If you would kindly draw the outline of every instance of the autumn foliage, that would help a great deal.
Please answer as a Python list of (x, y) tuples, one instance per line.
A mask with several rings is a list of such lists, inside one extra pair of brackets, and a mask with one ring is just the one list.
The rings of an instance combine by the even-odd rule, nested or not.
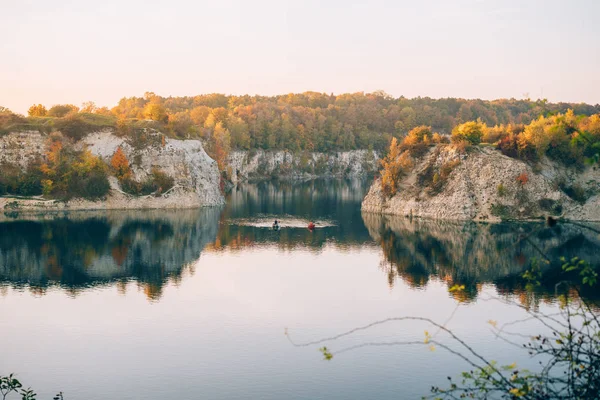
[(46, 154), (46, 162), (39, 167), (42, 174), (40, 185), (44, 195), (57, 198), (81, 197), (91, 199), (95, 199), (103, 197), (107, 194), (110, 188), (107, 177), (108, 173), (106, 164), (98, 157), (91, 154), (90, 150), (75, 150), (67, 139), (58, 134), (50, 137)]
[(524, 186), (529, 180), (528, 174), (525, 172), (524, 172), (519, 175), (516, 177), (517, 182), (521, 184), (521, 186)]
[(126, 156), (121, 147), (118, 147), (117, 151), (116, 151), (111, 159), (111, 165), (116, 177), (120, 180), (130, 177), (131, 173), (129, 162)]
[(380, 173), (381, 175), (381, 185), (383, 193), (390, 198), (398, 192), (400, 181), (403, 175), (414, 166), (412, 159), (408, 151), (402, 151), (401, 147), (396, 138), (393, 138), (390, 147), (388, 155), (381, 161), (382, 169)]

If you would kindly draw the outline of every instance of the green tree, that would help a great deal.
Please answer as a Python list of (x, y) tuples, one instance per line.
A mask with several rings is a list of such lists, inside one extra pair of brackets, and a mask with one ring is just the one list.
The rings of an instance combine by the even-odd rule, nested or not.
[(78, 107), (71, 104), (64, 104), (60, 105), (55, 105), (50, 108), (47, 113), (48, 116), (52, 117), (56, 117), (60, 118), (65, 116), (70, 113), (75, 113), (79, 111)]

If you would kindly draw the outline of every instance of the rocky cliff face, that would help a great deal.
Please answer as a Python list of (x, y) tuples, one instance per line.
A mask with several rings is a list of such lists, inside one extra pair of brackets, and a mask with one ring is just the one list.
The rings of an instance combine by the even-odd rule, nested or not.
[(358, 150), (342, 152), (335, 152), (330, 154), (320, 153), (292, 153), (285, 151), (269, 151), (260, 150), (256, 151), (235, 151), (230, 154), (228, 161), (233, 183), (250, 180), (263, 180), (275, 177), (283, 179), (309, 179), (319, 177), (354, 177), (363, 176), (376, 171), (378, 166), (378, 156), (376, 152), (367, 150)]
[(450, 146), (440, 145), (429, 150), (426, 155), (414, 161), (414, 168), (401, 179), (398, 192), (390, 198), (384, 195), (379, 179), (374, 182), (362, 204), (362, 210), (368, 212), (439, 219), (494, 221), (505, 219), (539, 219), (550, 215), (573, 220), (600, 221), (600, 171), (595, 167), (588, 167), (582, 171), (567, 168), (546, 160), (536, 166), (508, 157), (490, 147), (472, 147), (463, 155)]
[[(116, 209), (139, 208), (188, 208), (224, 204), (224, 198), (220, 189), (220, 175), (215, 161), (206, 154), (200, 141), (194, 140), (179, 140), (164, 138), (164, 142), (157, 136), (158, 140), (150, 140), (142, 146), (136, 146), (125, 139), (117, 136), (110, 130), (87, 135), (76, 145), (82, 148), (87, 148), (95, 155), (99, 156), (108, 163), (117, 149), (121, 147), (129, 160), (135, 179), (140, 180), (145, 179), (155, 167), (175, 179), (175, 185), (173, 189), (159, 196), (132, 196), (122, 192), (116, 179), (110, 178), (111, 192), (106, 200), (97, 202), (75, 199), (66, 203), (49, 200), (31, 200), (0, 198), (0, 209), (7, 207), (25, 209)], [(15, 164), (25, 168), (34, 159), (43, 158), (46, 151), (47, 136), (37, 132), (13, 133), (0, 138), (0, 164), (5, 163)]]

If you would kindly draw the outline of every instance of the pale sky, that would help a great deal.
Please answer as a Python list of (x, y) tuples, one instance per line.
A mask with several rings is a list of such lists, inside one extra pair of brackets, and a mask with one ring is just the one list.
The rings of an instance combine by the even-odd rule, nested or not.
[(489, 99), (511, 97), (547, 98), (552, 101), (600, 103), (600, 0), (458, 0), (367, 1), (345, 0), (257, 0), (253, 1), (231, 0), (104, 0), (0, 0), (0, 105), (22, 113), (32, 104), (81, 103), (88, 100), (111, 107), (123, 96), (142, 96), (146, 91), (175, 96), (209, 93), (274, 95), (308, 90), (331, 93), (384, 90), (394, 96), (460, 97)]

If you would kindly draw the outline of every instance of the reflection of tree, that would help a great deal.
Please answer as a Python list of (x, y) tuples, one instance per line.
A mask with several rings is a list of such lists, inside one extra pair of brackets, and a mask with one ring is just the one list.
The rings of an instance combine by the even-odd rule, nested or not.
[(283, 228), (277, 232), (267, 228), (230, 224), (224, 221), (220, 227), (216, 241), (211, 245), (207, 245), (207, 250), (218, 251), (224, 250), (233, 251), (242, 251), (250, 247), (269, 247), (274, 246), (282, 250), (291, 250), (299, 248), (309, 249), (318, 252), (328, 245), (334, 246), (338, 249), (342, 250), (354, 247), (361, 247), (368, 241), (368, 237), (349, 237), (341, 233), (339, 227), (335, 226), (316, 229), (312, 232), (305, 228)]
[(178, 282), (186, 266), (197, 259), (206, 244), (213, 241), (216, 235), (220, 209), (203, 209), (198, 210), (114, 212), (98, 213), (73, 213), (61, 218), (46, 220), (22, 220), (0, 223), (0, 280), (16, 286), (28, 285), (33, 292), (43, 294), (48, 286), (60, 285), (75, 296), (84, 287), (118, 281), (120, 291), (125, 291), (127, 281), (134, 280), (141, 285), (149, 299), (159, 298), (164, 284), (170, 281)]
[(598, 263), (598, 240), (596, 234), (584, 226), (569, 224), (560, 224), (550, 228), (541, 223), (515, 224), (478, 224), (471, 222), (431, 221), (398, 217), (387, 217), (364, 213), (363, 218), (372, 238), (381, 245), (384, 255), (382, 265), (391, 286), (398, 277), (414, 288), (426, 285), (432, 277), (447, 282), (449, 287), (456, 285), (465, 286), (464, 290), (451, 292), (452, 296), (462, 301), (470, 301), (476, 297), (484, 283), (493, 283), (501, 294), (518, 294), (524, 304), (552, 299), (554, 291), (553, 287), (560, 275), (560, 269), (554, 264), (548, 265), (544, 263), (542, 286), (534, 299), (525, 290), (521, 274), (528, 266), (532, 258), (544, 260), (548, 257), (558, 260), (560, 256), (571, 257), (577, 254), (593, 263)]
[[(304, 182), (267, 181), (240, 185), (231, 192), (221, 218), (221, 222), (217, 239), (210, 249), (217, 250), (226, 249), (236, 251), (251, 246), (275, 246), (284, 250), (299, 248), (306, 248), (318, 251), (327, 245), (333, 245), (341, 249), (348, 247), (363, 245), (371, 240), (363, 225), (360, 213), (360, 203), (368, 187), (368, 182), (364, 180), (329, 180), (322, 179)], [(299, 228), (284, 228), (279, 231), (236, 224), (236, 219), (269, 215), (276, 219), (281, 219), (290, 216), (311, 220), (330, 219), (335, 221), (335, 226), (317, 229), (312, 232)]]

